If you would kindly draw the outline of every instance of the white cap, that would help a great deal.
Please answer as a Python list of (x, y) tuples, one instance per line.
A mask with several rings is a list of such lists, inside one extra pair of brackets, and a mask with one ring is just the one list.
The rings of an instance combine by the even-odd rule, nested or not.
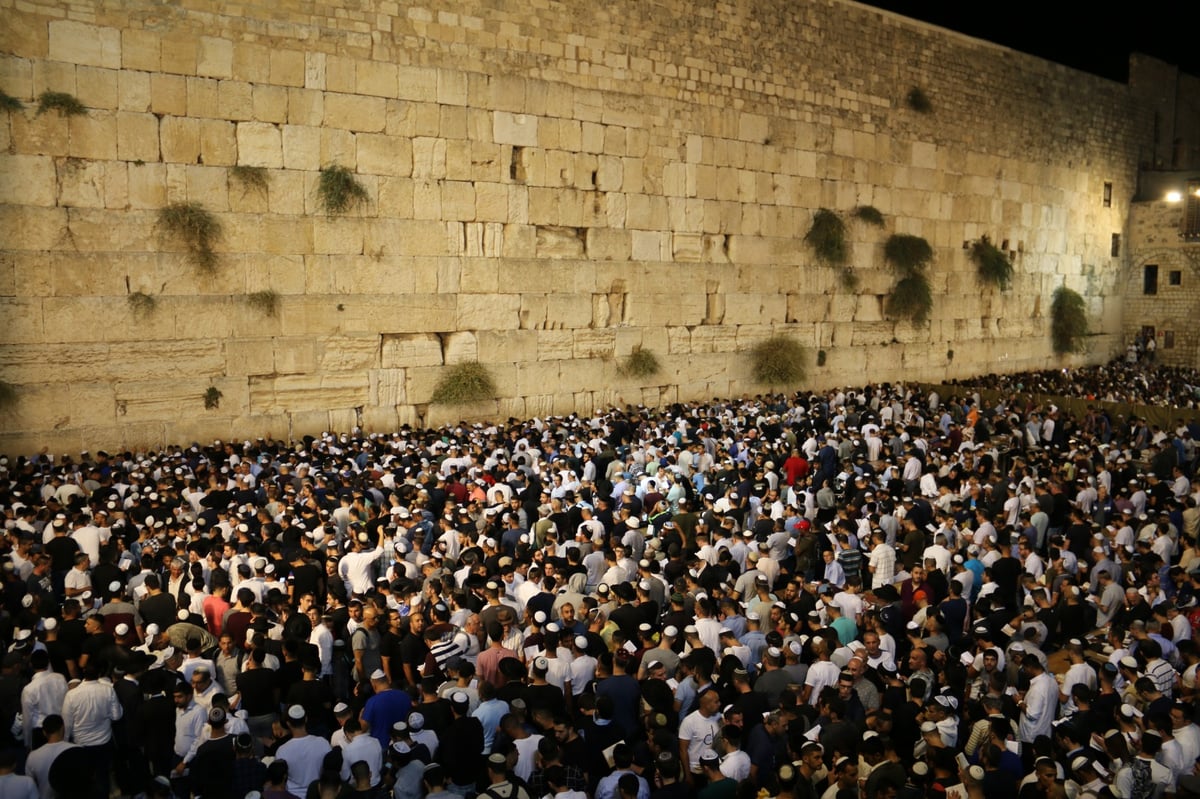
[(146, 626), (145, 631), (148, 637), (156, 635), (160, 632), (159, 626), (155, 623), (151, 623)]
[(294, 721), (299, 721), (305, 717), (305, 713), (304, 708), (300, 705), (291, 705), (287, 710), (287, 716)]
[(44, 620), (43, 624), (44, 630), (51, 631), (56, 629), (58, 625), (58, 620), (53, 617), (49, 617)]
[(381, 681), (386, 679), (386, 675), (381, 669), (377, 669), (372, 672), (370, 676), (370, 680), (375, 681)]
[(580, 649), (586, 649), (588, 645), (588, 638), (583, 635), (579, 635), (574, 638), (574, 642), (576, 646)]
[(128, 635), (130, 630), (128, 623), (121, 623), (116, 626), (114, 631), (116, 636), (120, 637)]

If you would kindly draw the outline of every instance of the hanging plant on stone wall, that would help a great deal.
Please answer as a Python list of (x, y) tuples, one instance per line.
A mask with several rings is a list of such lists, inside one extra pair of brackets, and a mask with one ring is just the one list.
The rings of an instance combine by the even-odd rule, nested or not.
[(1011, 283), (1014, 273), (1013, 262), (1007, 253), (1001, 250), (992, 243), (988, 236), (984, 235), (978, 240), (972, 243), (969, 250), (969, 256), (976, 266), (978, 279), (981, 283), (994, 286), (1001, 290), (1006, 290)]
[(852, 291), (858, 287), (859, 280), (852, 267), (848, 265), (849, 257), (849, 249), (846, 239), (846, 230), (845, 223), (837, 213), (829, 209), (821, 208), (815, 212), (812, 224), (804, 240), (813, 250), (818, 259), (823, 263), (838, 270), (839, 279), (843, 288)]
[(167, 233), (180, 241), (189, 255), (191, 261), (201, 273), (210, 274), (216, 270), (218, 260), (214, 247), (221, 237), (223, 230), (218, 219), (198, 203), (175, 203), (161, 209), (158, 216), (158, 225)]
[(806, 354), (804, 349), (794, 338), (780, 334), (764, 340), (755, 345), (750, 353), (752, 375), (755, 382), (769, 386), (793, 386), (803, 380), (806, 374)]
[(653, 351), (639, 346), (633, 349), (629, 355), (618, 365), (618, 374), (624, 377), (646, 378), (658, 373), (661, 367), (658, 359)]
[(907, 319), (918, 325), (928, 320), (933, 304), (932, 289), (926, 272), (933, 259), (933, 249), (924, 238), (906, 234), (894, 234), (886, 241), (884, 251), (885, 259), (897, 274), (898, 280), (886, 302), (885, 310), (889, 316)]
[(369, 194), (349, 168), (337, 164), (321, 169), (317, 192), (322, 207), (329, 215), (338, 215), (357, 207), (369, 200)]
[(461, 363), (448, 367), (439, 380), (430, 399), (433, 404), (457, 405), (496, 399), (497, 391), (493, 378), (485, 366), (476, 361)]
[(65, 117), (87, 114), (87, 109), (79, 100), (69, 93), (45, 91), (38, 96), (37, 116), (50, 111), (54, 111)]
[(1090, 333), (1085, 300), (1080, 294), (1062, 285), (1054, 292), (1050, 309), (1052, 346), (1056, 354), (1082, 353), (1087, 350), (1086, 339)]

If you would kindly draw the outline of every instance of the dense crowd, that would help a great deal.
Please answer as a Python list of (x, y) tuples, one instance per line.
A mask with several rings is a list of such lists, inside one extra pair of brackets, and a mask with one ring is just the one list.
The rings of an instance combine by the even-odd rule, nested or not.
[(1199, 793), (1200, 728), (1195, 723), (1200, 552), (1193, 423), (1165, 431), (1091, 412), (1079, 419), (1050, 408), (996, 406), (885, 384), (854, 389), (442, 428), (170, 447), (162, 451), (0, 458), (0, 502), (5, 520), (0, 708), (0, 797), (376, 798), (433, 797), (917, 799), (1146, 799)]
[(1162, 407), (1193, 409), (1200, 407), (1200, 370), (1181, 367), (1137, 363), (1126, 360), (1115, 360), (1107, 365), (987, 376), (979, 380), (967, 381), (964, 386), (1076, 398)]

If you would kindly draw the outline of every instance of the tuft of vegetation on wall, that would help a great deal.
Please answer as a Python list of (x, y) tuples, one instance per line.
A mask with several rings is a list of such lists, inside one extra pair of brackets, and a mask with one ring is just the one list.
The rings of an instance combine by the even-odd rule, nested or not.
[(1001, 290), (1007, 289), (1011, 283), (1014, 273), (1013, 263), (1008, 254), (996, 247), (985, 234), (978, 240), (973, 242), (969, 250), (969, 256), (976, 266), (978, 280), (987, 285), (991, 285)]
[(851, 215), (857, 220), (869, 225), (882, 228), (884, 225), (884, 215), (874, 206), (867, 205), (857, 207), (853, 210)]
[(848, 260), (849, 255), (846, 240), (845, 224), (836, 212), (821, 207), (814, 213), (812, 225), (804, 239), (821, 261), (832, 266), (843, 266)]
[(933, 249), (924, 238), (905, 234), (892, 234), (885, 244), (885, 258), (895, 271), (899, 278), (886, 302), (885, 309), (889, 316), (906, 319), (921, 325), (928, 320), (933, 303), (931, 286), (926, 271), (933, 259)]
[(920, 86), (915, 86), (911, 88), (906, 97), (906, 102), (909, 108), (919, 113), (926, 114), (933, 112), (933, 106), (932, 102), (924, 90)]
[(803, 380), (806, 374), (806, 354), (804, 349), (799, 343), (789, 336), (778, 334), (760, 342), (750, 351), (752, 374), (754, 382), (770, 386), (792, 386)]
[(182, 242), (193, 263), (201, 273), (210, 274), (216, 270), (218, 260), (213, 246), (220, 239), (222, 231), (221, 225), (215, 216), (197, 203), (176, 203), (167, 206), (160, 210), (158, 218), (159, 226)]
[(622, 376), (638, 378), (650, 377), (660, 371), (660, 363), (653, 351), (639, 346), (633, 349), (630, 354), (618, 367), (618, 373)]
[(1086, 338), (1090, 333), (1085, 300), (1079, 293), (1062, 285), (1054, 292), (1050, 309), (1052, 346), (1056, 354), (1081, 353), (1086, 351)]
[(245, 301), (248, 306), (254, 310), (268, 317), (273, 317), (277, 316), (280, 302), (280, 298), (277, 292), (273, 290), (264, 290), (245, 295)]
[(131, 293), (127, 296), (127, 303), (133, 316), (138, 319), (142, 319), (152, 315), (157, 306), (157, 299), (153, 296), (139, 291)]
[(211, 410), (219, 408), (223, 394), (216, 386), (211, 386), (205, 391), (204, 398), (204, 405), (206, 410)]
[(917, 236), (905, 234), (893, 234), (887, 240), (884, 250), (885, 260), (890, 263), (896, 271), (904, 277), (924, 270), (933, 262), (933, 251), (931, 245), (923, 238)]
[(318, 186), (318, 195), (322, 208), (330, 215), (342, 214), (368, 201), (370, 195), (349, 168), (335, 164), (321, 170)]
[(886, 311), (889, 316), (907, 319), (916, 324), (922, 324), (928, 320), (933, 303), (931, 286), (926, 275), (919, 272), (898, 280), (886, 302)]
[(67, 117), (87, 114), (87, 109), (78, 99), (69, 93), (45, 91), (40, 94), (38, 98), (37, 116), (54, 110), (61, 116)]
[(18, 99), (8, 94), (0, 89), (0, 111), (15, 113), (23, 110), (24, 104)]
[(265, 195), (268, 189), (268, 173), (265, 167), (237, 165), (230, 168), (230, 175), (247, 191), (253, 190)]
[(497, 391), (493, 378), (487, 368), (478, 361), (461, 363), (448, 367), (436, 385), (430, 403), (452, 405), (469, 403), (495, 399)]

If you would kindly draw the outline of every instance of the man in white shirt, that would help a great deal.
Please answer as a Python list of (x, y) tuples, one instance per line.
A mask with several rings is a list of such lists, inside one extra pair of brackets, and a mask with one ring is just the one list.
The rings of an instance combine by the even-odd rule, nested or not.
[(64, 750), (77, 746), (64, 740), (65, 729), (62, 717), (58, 715), (51, 715), (46, 717), (40, 731), (46, 742), (32, 751), (27, 759), (25, 769), (26, 774), (32, 778), (39, 791), (41, 799), (56, 799), (57, 794), (49, 784), (49, 774), (55, 760)]
[(721, 717), (719, 712), (720, 700), (718, 693), (714, 688), (707, 688), (698, 698), (698, 708), (683, 719), (678, 732), (681, 762), (685, 763), (687, 768), (687, 782), (693, 783), (696, 775), (701, 773), (700, 756), (706, 749), (710, 749), (719, 732)]
[[(349, 584), (351, 592), (356, 595), (364, 595), (373, 588), (375, 576), (373, 572), (376, 562), (380, 560), (384, 552), (385, 528), (381, 525), (379, 529), (379, 538), (374, 549), (368, 549), (369, 536), (364, 530), (351, 528), (351, 535), (356, 550), (341, 557), (338, 567), (339, 575)], [(308, 789), (306, 784), (301, 793)]]
[(30, 682), (21, 690), (21, 708), (25, 746), (31, 749), (38, 747), (43, 740), (41, 728), (48, 716), (55, 715), (61, 716), (64, 701), (67, 691), (67, 684), (64, 677), (50, 670), (49, 657), (47, 650), (40, 649), (33, 652), (30, 657), (30, 665), (34, 672)]
[(109, 788), (109, 769), (111, 758), (110, 744), (113, 736), (112, 724), (122, 718), (123, 710), (112, 685), (107, 679), (101, 680), (94, 666), (88, 665), (82, 668), (82, 682), (68, 692), (63, 702), (63, 715), (66, 737), (79, 746), (89, 750), (97, 766), (94, 782), (97, 792), (106, 796)]
[(341, 726), (348, 742), (342, 747), (343, 756), (342, 775), (343, 781), (350, 781), (350, 768), (356, 761), (366, 761), (370, 770), (370, 781), (372, 787), (378, 786), (382, 764), (383, 752), (379, 741), (363, 728), (359, 719), (352, 716)]
[(1058, 703), (1058, 686), (1054, 677), (1047, 673), (1040, 660), (1035, 657), (1024, 657), (1022, 665), (1030, 679), (1030, 685), (1022, 701), (1018, 705), (1021, 710), (1019, 725), (1019, 741), (1031, 745), (1039, 735), (1052, 736), (1052, 723), (1055, 719)]
[(329, 742), (321, 737), (307, 734), (305, 710), (300, 705), (292, 705), (286, 710), (285, 721), (293, 737), (277, 749), (277, 758), (288, 762), (287, 790), (298, 796), (304, 796), (309, 785), (319, 777), (324, 757), (332, 750)]

